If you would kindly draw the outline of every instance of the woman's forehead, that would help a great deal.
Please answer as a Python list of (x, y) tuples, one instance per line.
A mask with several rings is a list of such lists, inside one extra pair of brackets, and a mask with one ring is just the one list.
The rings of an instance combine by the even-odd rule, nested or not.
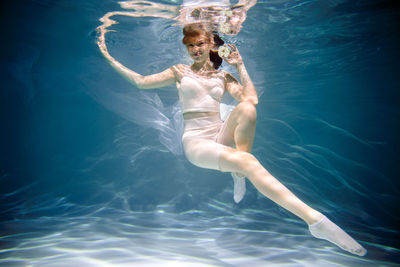
[(188, 38), (187, 43), (187, 44), (191, 44), (203, 42), (209, 43), (210, 41), (210, 39), (206, 36), (202, 34), (201, 35), (195, 36)]

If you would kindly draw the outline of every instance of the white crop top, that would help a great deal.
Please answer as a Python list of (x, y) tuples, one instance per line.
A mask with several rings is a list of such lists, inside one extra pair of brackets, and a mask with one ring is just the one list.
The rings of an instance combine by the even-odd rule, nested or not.
[(222, 96), (225, 90), (224, 72), (220, 71), (215, 75), (211, 77), (207, 77), (201, 76), (195, 73), (188, 68), (184, 73), (181, 79), (180, 84), (178, 88), (179, 93), (179, 97), (181, 104), (183, 113), (190, 112), (220, 112), (220, 104)]

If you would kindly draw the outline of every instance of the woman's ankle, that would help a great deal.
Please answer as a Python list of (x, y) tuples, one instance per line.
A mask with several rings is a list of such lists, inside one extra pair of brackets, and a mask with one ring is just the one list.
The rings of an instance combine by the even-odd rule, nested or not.
[(319, 222), (325, 217), (323, 214), (315, 210), (313, 210), (309, 212), (306, 220), (305, 220), (306, 222), (309, 226)]

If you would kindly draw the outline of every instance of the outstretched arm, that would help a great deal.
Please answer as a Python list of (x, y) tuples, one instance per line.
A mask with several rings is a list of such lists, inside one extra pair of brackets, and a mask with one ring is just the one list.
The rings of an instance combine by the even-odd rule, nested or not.
[(238, 72), (241, 84), (229, 73), (226, 75), (226, 79), (227, 89), (234, 98), (241, 102), (248, 101), (254, 105), (258, 105), (258, 96), (256, 90), (252, 81), (248, 73), (241, 57), (236, 46), (232, 45), (228, 45), (231, 47), (231, 53), (228, 58), (224, 58), (228, 63), (236, 67)]
[(107, 47), (105, 43), (105, 39), (104, 34), (105, 36), (106, 30), (104, 29), (99, 29), (101, 30), (99, 39), (97, 43), (99, 47), (101, 52), (113, 68), (115, 69), (121, 74), (129, 81), (139, 89), (149, 89), (163, 87), (175, 83), (175, 75), (171, 68), (168, 69), (156, 74), (145, 76), (143, 76), (137, 73), (123, 65), (111, 56), (108, 51)]

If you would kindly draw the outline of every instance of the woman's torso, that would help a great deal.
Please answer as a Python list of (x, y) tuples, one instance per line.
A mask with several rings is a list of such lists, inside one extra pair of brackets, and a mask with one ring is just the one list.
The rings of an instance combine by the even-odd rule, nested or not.
[(175, 65), (177, 76), (177, 86), (183, 114), (185, 119), (215, 115), (219, 113), (219, 108), (222, 97), (225, 91), (225, 72), (221, 71), (215, 71), (204, 73), (197, 73), (191, 70), (190, 66), (184, 65)]

